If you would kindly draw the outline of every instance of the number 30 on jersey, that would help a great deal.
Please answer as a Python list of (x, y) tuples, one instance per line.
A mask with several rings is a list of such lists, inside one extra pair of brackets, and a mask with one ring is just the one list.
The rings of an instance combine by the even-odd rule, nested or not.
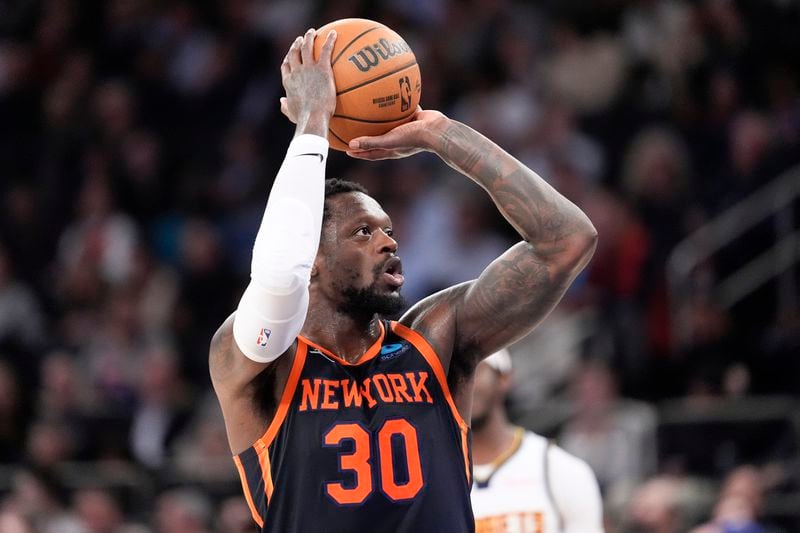
[[(382, 492), (393, 501), (406, 501), (414, 498), (423, 487), (423, 477), (416, 429), (404, 418), (386, 420), (377, 433), (377, 450), (373, 449), (373, 437), (368, 430), (358, 423), (341, 422), (333, 426), (323, 437), (323, 447), (341, 449), (349, 443), (353, 451), (339, 454), (339, 469), (344, 472), (353, 472), (355, 482), (346, 485), (338, 480), (325, 483), (325, 492), (334, 501), (341, 505), (360, 505), (374, 492), (373, 468), (370, 460), (374, 451), (376, 451), (379, 467), (378, 483)], [(402, 446), (402, 454), (393, 454), (393, 446)], [(405, 464), (395, 464), (395, 457), (404, 457)], [(407, 476), (397, 476), (405, 469)]]

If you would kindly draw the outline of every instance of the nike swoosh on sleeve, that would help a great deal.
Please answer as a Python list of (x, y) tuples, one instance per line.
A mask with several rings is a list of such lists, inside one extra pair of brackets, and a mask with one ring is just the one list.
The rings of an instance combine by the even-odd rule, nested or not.
[(304, 154), (299, 154), (295, 157), (306, 156), (318, 156), (321, 163), (324, 159), (324, 156), (320, 153), (302, 153)]

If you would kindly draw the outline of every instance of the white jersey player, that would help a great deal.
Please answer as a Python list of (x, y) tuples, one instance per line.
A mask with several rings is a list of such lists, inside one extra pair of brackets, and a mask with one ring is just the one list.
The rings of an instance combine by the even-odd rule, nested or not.
[(471, 495), (477, 533), (595, 533), (603, 531), (601, 498), (596, 478), (588, 465), (540, 436), (510, 424), (505, 411), (504, 402), (511, 380), (511, 360), (507, 351), (502, 350), (480, 363), (476, 373), (472, 416), (474, 479)]

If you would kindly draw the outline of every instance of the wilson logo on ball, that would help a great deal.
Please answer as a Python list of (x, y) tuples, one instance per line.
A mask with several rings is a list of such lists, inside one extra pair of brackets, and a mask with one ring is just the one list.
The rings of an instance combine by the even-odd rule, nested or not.
[(349, 57), (348, 60), (362, 72), (367, 72), (371, 69), (379, 64), (382, 60), (387, 60), (398, 55), (411, 52), (410, 47), (402, 40), (391, 42), (383, 38), (371, 46), (367, 46)]

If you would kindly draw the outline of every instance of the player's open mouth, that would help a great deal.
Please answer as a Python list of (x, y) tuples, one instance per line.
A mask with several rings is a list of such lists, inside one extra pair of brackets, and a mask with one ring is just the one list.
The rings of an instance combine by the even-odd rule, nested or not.
[(402, 273), (402, 264), (399, 258), (395, 257), (389, 259), (383, 269), (383, 273), (381, 274), (381, 278), (390, 285), (399, 288), (404, 282), (404, 277)]

